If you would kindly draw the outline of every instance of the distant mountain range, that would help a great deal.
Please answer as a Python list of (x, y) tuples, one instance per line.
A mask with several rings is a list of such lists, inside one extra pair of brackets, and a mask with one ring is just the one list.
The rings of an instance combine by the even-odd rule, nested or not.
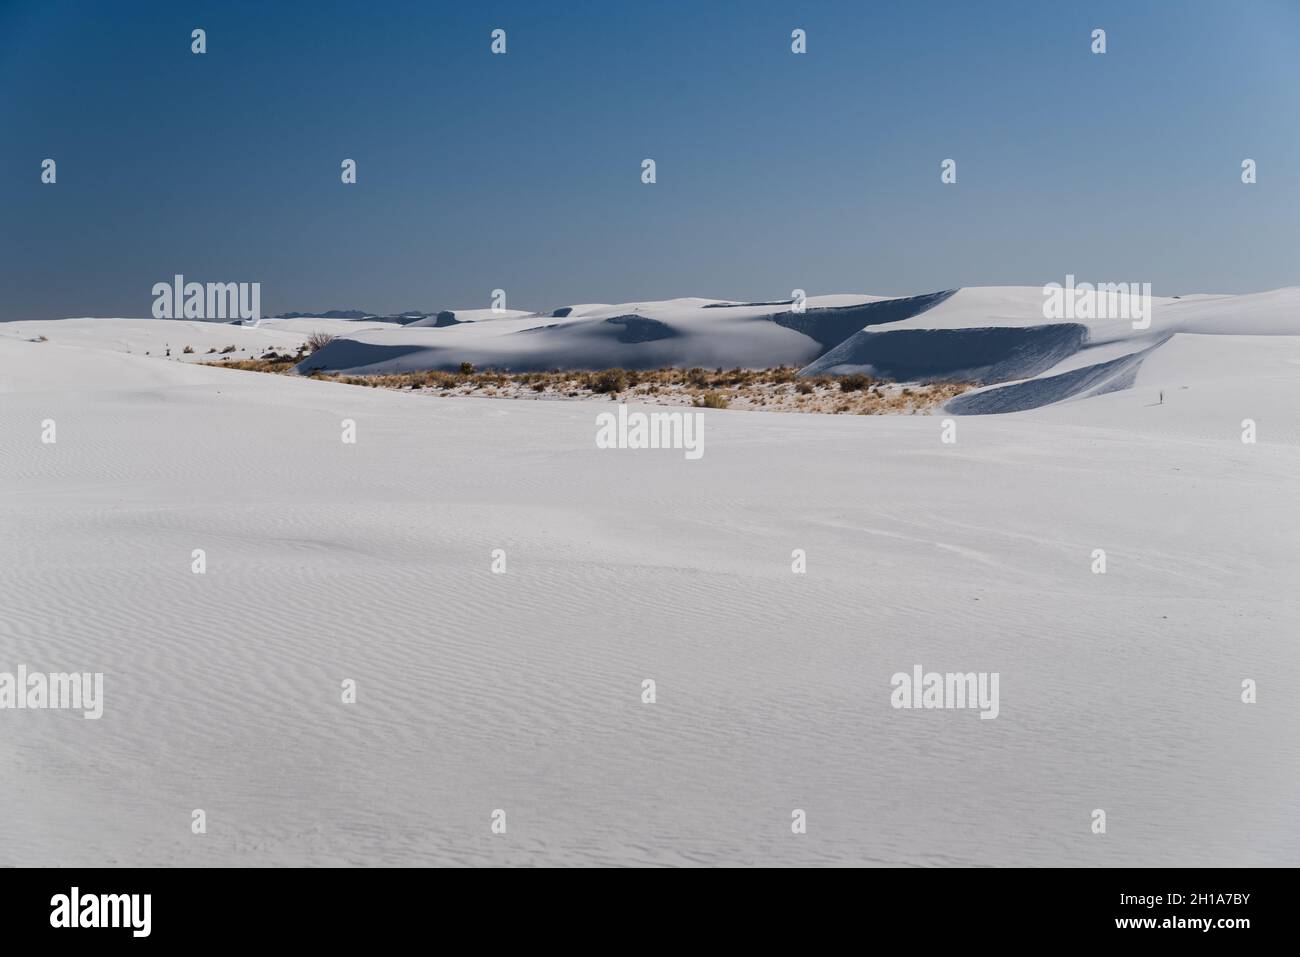
[(327, 311), (301, 312), (285, 312), (272, 317), (281, 319), (318, 318), (388, 322), (403, 324), (428, 317), (436, 313), (413, 310), (391, 315), (380, 315), (368, 311), (356, 310), (329, 310)]

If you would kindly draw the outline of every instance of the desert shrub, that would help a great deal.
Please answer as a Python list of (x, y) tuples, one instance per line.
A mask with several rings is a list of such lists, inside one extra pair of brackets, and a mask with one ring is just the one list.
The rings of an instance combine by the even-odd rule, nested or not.
[(846, 392), (861, 391), (869, 387), (872, 383), (871, 377), (862, 373), (852, 373), (841, 377), (838, 383), (841, 391)]
[(628, 375), (623, 369), (608, 369), (597, 373), (591, 377), (589, 386), (592, 391), (598, 394), (617, 393), (625, 390), (628, 386)]
[(473, 364), (469, 362), (462, 362), (459, 366), (459, 374), (465, 376), (474, 374), (476, 370)]
[(229, 345), (222, 349), (220, 354), (228, 354), (233, 353), (237, 351), (237, 347), (234, 345)]
[(338, 337), (323, 331), (318, 331), (311, 334), (306, 341), (306, 348), (308, 352), (313, 354), (333, 342)]
[(193, 354), (195, 351), (192, 346), (186, 345), (182, 350), (184, 354)]
[(776, 384), (783, 384), (794, 380), (796, 376), (796, 371), (792, 368), (782, 365), (770, 371), (771, 381)]
[(807, 395), (813, 393), (815, 390), (815, 386), (813, 382), (804, 378), (796, 383), (796, 391), (802, 395)]
[(702, 395), (697, 396), (693, 404), (698, 407), (717, 409), (724, 409), (728, 407), (729, 403), (729, 399), (723, 394), (716, 392), (709, 392)]
[(696, 367), (687, 371), (686, 376), (686, 382), (690, 385), (698, 388), (708, 386), (710, 381), (709, 374), (701, 368)]

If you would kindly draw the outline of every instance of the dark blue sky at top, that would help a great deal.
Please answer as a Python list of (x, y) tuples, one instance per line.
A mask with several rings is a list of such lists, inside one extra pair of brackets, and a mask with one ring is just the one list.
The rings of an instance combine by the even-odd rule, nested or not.
[[(1041, 284), (1052, 280), (1151, 281), (1157, 294), (1254, 291), (1300, 283), (1300, 2), (963, 2), (724, 3), (156, 2), (0, 2), (0, 319), (149, 314), (155, 281), (261, 281), (264, 312), (356, 307), (380, 311), (488, 306), (492, 289), (504, 288), (513, 309), (684, 296), (749, 299), (835, 292), (910, 294), (972, 284)], [(807, 30), (809, 53), (790, 54), (790, 30)], [(358, 160), (358, 185), (340, 183), (342, 159)], [(507, 30), (508, 54), (490, 54), (490, 31)], [(190, 31), (207, 30), (208, 53), (190, 54)], [(957, 160), (958, 184), (940, 184), (940, 162)], [(39, 182), (44, 157), (58, 161), (57, 185)], [(1240, 183), (1240, 162), (1257, 160), (1259, 183)], [(1106, 28), (1108, 53), (1092, 55), (1089, 33)], [(641, 184), (641, 160), (656, 159), (658, 183)]]

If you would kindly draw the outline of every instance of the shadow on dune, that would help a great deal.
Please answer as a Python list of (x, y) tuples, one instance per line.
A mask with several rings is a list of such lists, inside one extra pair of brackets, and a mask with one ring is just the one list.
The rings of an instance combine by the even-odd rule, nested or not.
[(784, 312), (767, 317), (773, 322), (814, 339), (825, 350), (833, 348), (868, 326), (901, 321), (922, 313), (951, 297), (957, 290), (953, 289), (919, 296), (838, 307), (809, 308), (802, 313)]
[(681, 333), (661, 321), (633, 314), (604, 319), (605, 323), (622, 327), (616, 339), (621, 343), (638, 343), (678, 337)]
[(944, 406), (945, 411), (962, 415), (993, 414), (1023, 411), (1078, 397), (1099, 395), (1131, 388), (1142, 361), (1166, 339), (1154, 345), (1126, 356), (1052, 376), (1025, 381), (955, 397)]
[(293, 372), (306, 375), (314, 371), (332, 371), (340, 369), (356, 370), (370, 365), (398, 360), (394, 367), (383, 371), (411, 371), (432, 367), (426, 362), (418, 362), (407, 369), (400, 364), (401, 357), (417, 355), (427, 358), (432, 349), (428, 346), (416, 345), (380, 345), (348, 339), (337, 339), (295, 365)]
[(1087, 340), (1087, 328), (1077, 323), (1059, 323), (1021, 328), (1001, 327), (942, 330), (904, 330), (875, 332), (860, 331), (800, 371), (801, 376), (863, 372), (899, 381), (963, 380), (987, 384), (1036, 376), (1079, 350)]

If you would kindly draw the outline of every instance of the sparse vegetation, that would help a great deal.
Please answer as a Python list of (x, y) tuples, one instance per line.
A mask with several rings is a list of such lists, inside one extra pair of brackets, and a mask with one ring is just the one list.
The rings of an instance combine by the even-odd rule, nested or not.
[(856, 374), (841, 377), (823, 376), (797, 378), (791, 368), (715, 370), (668, 368), (653, 370), (606, 369), (597, 371), (557, 370), (513, 373), (505, 370), (476, 370), (470, 363), (461, 363), (456, 372), (438, 370), (360, 376), (339, 374), (300, 365), (305, 359), (305, 349), (292, 356), (271, 350), (258, 358), (232, 360), (226, 355), (218, 365), (250, 371), (286, 373), (298, 366), (311, 378), (373, 388), (412, 390), (448, 396), (494, 396), (519, 399), (609, 399), (681, 406), (838, 414), (910, 414), (927, 412), (976, 385), (972, 383), (942, 382), (903, 385)]
[(187, 344), (182, 350), (183, 354), (193, 354), (195, 351), (193, 347)]
[(237, 351), (237, 347), (233, 344), (227, 346), (220, 351), (222, 355), (229, 354), (233, 353)]

